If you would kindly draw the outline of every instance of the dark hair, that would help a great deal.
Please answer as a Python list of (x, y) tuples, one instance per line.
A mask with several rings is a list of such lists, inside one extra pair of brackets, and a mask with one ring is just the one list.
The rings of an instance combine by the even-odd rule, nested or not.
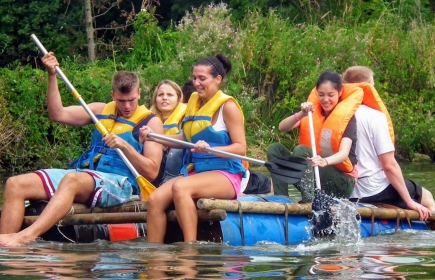
[(127, 94), (131, 92), (131, 91), (139, 88), (139, 79), (136, 73), (124, 71), (118, 71), (114, 76), (112, 82), (112, 90), (117, 90), (123, 94)]
[(341, 91), (342, 87), (342, 82), (341, 78), (339, 74), (334, 72), (324, 71), (326, 72), (321, 73), (316, 83), (316, 90), (321, 85), (328, 82), (332, 84), (337, 91)]
[(229, 58), (222, 54), (219, 54), (215, 57), (207, 57), (202, 59), (197, 62), (194, 66), (202, 65), (209, 66), (211, 67), (211, 71), (210, 73), (213, 77), (217, 77), (219, 74), (223, 80), (226, 76), (231, 70), (231, 63), (229, 59)]
[(181, 91), (182, 89), (183, 99), (183, 103), (187, 103), (192, 93), (196, 91), (196, 89), (193, 84), (193, 80), (191, 79), (187, 81), (186, 81), (184, 85), (183, 84)]

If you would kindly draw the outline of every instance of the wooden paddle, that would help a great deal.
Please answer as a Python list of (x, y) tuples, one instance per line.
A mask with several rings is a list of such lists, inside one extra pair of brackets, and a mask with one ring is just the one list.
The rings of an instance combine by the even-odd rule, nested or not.
[[(326, 194), (322, 191), (321, 186), (319, 171), (319, 166), (314, 167), (316, 186), (312, 206), (312, 210), (313, 214), (311, 220), (314, 230), (320, 231), (329, 228), (333, 223), (333, 217), (331, 209), (333, 202), (332, 198)], [(312, 149), (313, 158), (317, 156), (315, 135), (314, 134), (314, 127), (312, 113), (310, 110), (308, 113), (309, 122), (310, 138)]]
[[(108, 134), (107, 130), (90, 109), (84, 101), (78, 92), (73, 86), (58, 66), (55, 67), (56, 72), (70, 90), (75, 99), (79, 102), (91, 118), (96, 127), (100, 133), (104, 136)], [(121, 158), (135, 177), (139, 187), (141, 191), (142, 198), (147, 200), (149, 196), (156, 188), (147, 180), (141, 175), (140, 175), (121, 150), (117, 148), (115, 148), (116, 151)], [(31, 38), (37, 46), (44, 56), (48, 53), (48, 52), (36, 36), (32, 33)]]
[[(307, 160), (301, 157), (290, 156), (286, 157), (276, 158), (270, 161), (263, 161), (227, 152), (218, 150), (211, 148), (206, 148), (205, 150), (210, 153), (220, 156), (234, 158), (247, 161), (256, 164), (265, 166), (269, 171), (272, 174), (276, 175), (276, 178), (280, 180), (289, 184), (293, 184), (299, 182), (304, 175), (307, 165)], [(193, 143), (183, 141), (158, 134), (150, 133), (149, 135), (150, 137), (177, 144), (190, 148), (194, 147)]]

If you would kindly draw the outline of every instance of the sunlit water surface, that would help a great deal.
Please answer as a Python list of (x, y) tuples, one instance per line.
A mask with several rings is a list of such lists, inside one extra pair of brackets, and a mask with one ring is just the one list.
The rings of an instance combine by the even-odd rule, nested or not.
[[(145, 239), (123, 242), (96, 241), (90, 244), (77, 244), (40, 241), (17, 248), (0, 248), (0, 277), (6, 279), (87, 279), (191, 279), (195, 278), (276, 279), (435, 279), (435, 232), (406, 230), (398, 233), (360, 239), (353, 230), (346, 232), (352, 225), (346, 225), (339, 236), (320, 239), (297, 246), (288, 246), (264, 243), (253, 246), (233, 247), (225, 244), (205, 243), (160, 245), (148, 244)], [(434, 193), (433, 179), (435, 172), (435, 165), (426, 163), (402, 166), (407, 177), (415, 180)], [(292, 189), (291, 198), (299, 199), (298, 193)], [(6, 175), (1, 180), (2, 190)]]

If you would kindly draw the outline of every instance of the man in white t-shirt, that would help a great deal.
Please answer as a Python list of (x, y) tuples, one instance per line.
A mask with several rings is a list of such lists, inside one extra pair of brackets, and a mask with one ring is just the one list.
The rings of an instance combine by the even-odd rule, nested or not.
[[(435, 202), (431, 193), (426, 189), (410, 180), (404, 179), (401, 169), (394, 156), (395, 149), (389, 133), (387, 117), (381, 112), (362, 104), (355, 114), (357, 121), (357, 143), (356, 152), (358, 159), (358, 167), (359, 176), (357, 183), (351, 196), (351, 201), (358, 201), (364, 203), (380, 203), (389, 204), (418, 211), (420, 215), (420, 220), (425, 220), (431, 215), (431, 211), (435, 211)], [(343, 75), (343, 83), (352, 83), (367, 82), (374, 85), (373, 75), (373, 71), (369, 68), (362, 66), (354, 66), (347, 69)]]

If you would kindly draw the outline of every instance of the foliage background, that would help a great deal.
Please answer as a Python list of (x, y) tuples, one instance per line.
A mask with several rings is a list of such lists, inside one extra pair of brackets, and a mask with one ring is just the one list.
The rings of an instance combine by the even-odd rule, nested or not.
[[(88, 144), (92, 127), (80, 128), (66, 126), (54, 123), (48, 119), (45, 96), (47, 74), (41, 68), (39, 54), (28, 36), (34, 31), (47, 49), (55, 51), (60, 60), (62, 69), (87, 102), (109, 101), (110, 80), (116, 70), (129, 70), (138, 72), (142, 80), (143, 96), (146, 106), (155, 86), (160, 80), (168, 78), (182, 84), (190, 77), (192, 64), (201, 57), (223, 53), (230, 57), (234, 67), (224, 91), (236, 97), (244, 110), (250, 156), (262, 158), (268, 144), (279, 140), (290, 147), (297, 143), (297, 132), (279, 133), (276, 127), (281, 119), (297, 111), (314, 85), (318, 75), (326, 69), (342, 73), (350, 65), (366, 65), (374, 70), (376, 87), (390, 111), (395, 126), (397, 155), (411, 161), (416, 153), (425, 153), (433, 158), (435, 154), (435, 137), (433, 114), (435, 78), (435, 28), (431, 1), (385, 1), (381, 0), (365, 1), (348, 0), (332, 1), (250, 1), (234, 0), (216, 4), (205, 1), (168, 1), (137, 13), (135, 23), (121, 34), (96, 34), (101, 45), (98, 49), (99, 59), (89, 64), (85, 58), (85, 33), (81, 23), (82, 2), (37, 1), (48, 5), (36, 7), (24, 1), (0, 0), (0, 9), (3, 13), (0, 22), (0, 51), (2, 55), (0, 74), (0, 163), (3, 168), (18, 171), (47, 167), (63, 167), (79, 155)], [(65, 105), (75, 104), (75, 100), (59, 79), (60, 90)], [(107, 42), (123, 42), (107, 49)], [(45, 28), (30, 25), (33, 19)], [(15, 9), (17, 5), (25, 6), (27, 10)], [(21, 21), (13, 18), (20, 13)]]

